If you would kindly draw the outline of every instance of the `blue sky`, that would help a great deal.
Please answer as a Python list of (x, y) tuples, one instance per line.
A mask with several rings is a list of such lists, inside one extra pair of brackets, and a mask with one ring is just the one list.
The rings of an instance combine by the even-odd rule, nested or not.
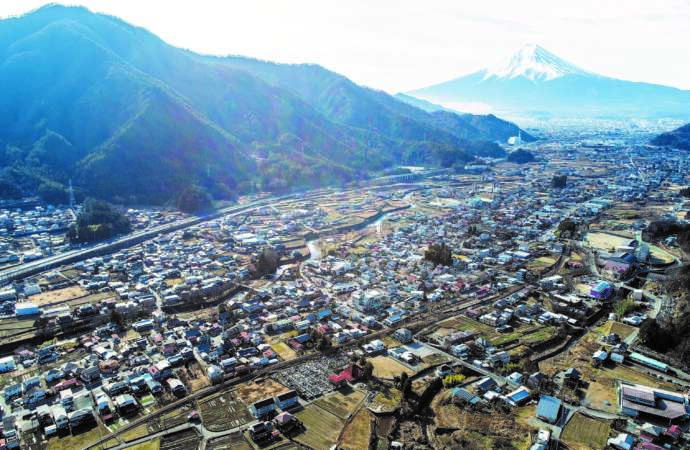
[[(447, 80), (495, 63), (527, 43), (536, 43), (582, 68), (608, 76), (670, 85), (690, 90), (690, 0), (468, 0), (307, 0), (200, 0), (188, 1), (166, 0), (83, 0), (77, 2), (95, 11), (109, 13), (150, 30), (171, 44), (203, 53), (244, 55), (281, 62), (299, 63), (304, 62), (317, 63), (348, 76), (356, 82), (391, 92), (408, 90)], [(0, 17), (21, 14), (47, 3), (34, 0), (0, 0)]]

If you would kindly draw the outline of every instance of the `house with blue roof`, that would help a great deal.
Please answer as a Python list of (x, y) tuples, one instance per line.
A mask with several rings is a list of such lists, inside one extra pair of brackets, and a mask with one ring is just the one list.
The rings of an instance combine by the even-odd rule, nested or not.
[(316, 316), (317, 320), (319, 321), (326, 320), (332, 315), (332, 311), (329, 309), (324, 309), (326, 310), (319, 311)]
[(544, 421), (548, 423), (554, 424), (557, 420), (560, 413), (561, 407), (561, 401), (556, 398), (544, 395), (542, 395), (539, 402), (537, 406), (536, 414), (537, 418)]

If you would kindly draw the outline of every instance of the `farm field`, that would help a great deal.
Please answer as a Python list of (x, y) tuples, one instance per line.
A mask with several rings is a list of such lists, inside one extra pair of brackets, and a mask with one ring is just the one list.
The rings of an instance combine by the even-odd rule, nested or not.
[(127, 442), (135, 440), (145, 436), (149, 434), (147, 427), (148, 426), (144, 424), (131, 429), (124, 433), (120, 436), (123, 440)]
[(593, 232), (586, 235), (586, 240), (592, 247), (605, 252), (610, 252), (612, 248), (615, 252), (616, 248), (620, 246), (626, 246), (634, 237), (626, 238), (603, 232)]
[(586, 392), (584, 404), (594, 409), (606, 412), (613, 413), (617, 412), (617, 391), (615, 379), (603, 376), (598, 376), (596, 382), (591, 382)]
[(149, 441), (138, 444), (127, 448), (127, 450), (159, 450), (160, 446), (160, 439), (155, 439)]
[(111, 433), (98, 419), (98, 425), (89, 430), (78, 434), (57, 438), (53, 438), (48, 442), (47, 447), (48, 450), (72, 450), (85, 448), (101, 438)]
[(578, 412), (567, 423), (561, 436), (561, 440), (568, 444), (573, 449), (579, 450), (592, 449), (602, 449), (606, 447), (608, 437), (611, 428), (608, 423), (596, 420), (588, 417)]
[(633, 333), (638, 328), (619, 322), (613, 321), (609, 321), (602, 326), (601, 331), (605, 336), (612, 333), (616, 334), (623, 340)]
[(250, 450), (253, 448), (240, 432), (209, 440), (206, 446), (207, 450)]
[(200, 416), (201, 415), (205, 427), (212, 431), (224, 431), (241, 426), (252, 421), (252, 417), (246, 406), (230, 392), (226, 392), (219, 395), (204, 399), (198, 403)]
[(201, 441), (201, 437), (194, 428), (171, 434), (166, 435), (161, 438), (159, 450), (193, 450), (198, 448)]
[(527, 264), (526, 268), (531, 271), (536, 272), (546, 269), (554, 265), (558, 261), (552, 257), (543, 256), (535, 259), (531, 261)]
[(306, 431), (295, 438), (296, 441), (315, 449), (326, 449), (335, 444), (342, 429), (344, 424), (344, 420), (314, 404), (310, 404), (302, 411), (295, 414), (298, 419), (304, 424)]
[(374, 368), (374, 374), (376, 377), (392, 379), (393, 377), (398, 376), (403, 372), (405, 372), (410, 375), (414, 374), (414, 371), (401, 364), (390, 357), (384, 356), (379, 356), (369, 359)]
[(363, 408), (355, 415), (353, 419), (346, 428), (339, 443), (338, 447), (347, 450), (357, 450), (367, 448), (369, 443), (371, 432), (371, 423), (372, 417), (368, 410)]
[(347, 419), (364, 397), (364, 392), (353, 390), (348, 393), (337, 392), (323, 397), (316, 401), (315, 404), (343, 419)]
[[(462, 431), (462, 437), (464, 441), (475, 442), (479, 448), (494, 448), (494, 440), (498, 437), (510, 440), (517, 448), (524, 449), (529, 448), (529, 427), (517, 419), (516, 415), (510, 414), (491, 414), (475, 412), (460, 408), (452, 404), (444, 404), (451, 391), (447, 391), (434, 398), (431, 406), (435, 414), (435, 427), (444, 427), (457, 428)], [(456, 442), (446, 442), (445, 444), (455, 448), (462, 448), (462, 443)], [(441, 436), (436, 435), (437, 439), (441, 440)]]
[(261, 381), (258, 380), (240, 385), (235, 396), (242, 399), (246, 405), (249, 405), (260, 400), (277, 395), (281, 393), (289, 391), (290, 389), (275, 381), (272, 379), (268, 378)]
[(40, 306), (47, 304), (65, 302), (80, 297), (86, 296), (88, 293), (85, 289), (80, 286), (72, 286), (64, 288), (48, 291), (35, 295), (31, 297), (31, 302), (38, 304)]
[(604, 368), (599, 372), (600, 376), (605, 376), (609, 378), (622, 380), (645, 385), (652, 387), (674, 391), (678, 391), (678, 387), (670, 383), (664, 382), (653, 376), (642, 372), (643, 369), (634, 368), (629, 366), (619, 364), (610, 369)]
[(441, 323), (442, 326), (452, 328), (457, 331), (473, 331), (478, 333), (488, 339), (492, 339), (500, 335), (500, 334), (496, 332), (494, 328), (482, 323), (464, 316), (460, 315), (447, 320)]
[(273, 343), (271, 347), (279, 355), (282, 360), (287, 361), (293, 359), (297, 356), (297, 353), (284, 342)]

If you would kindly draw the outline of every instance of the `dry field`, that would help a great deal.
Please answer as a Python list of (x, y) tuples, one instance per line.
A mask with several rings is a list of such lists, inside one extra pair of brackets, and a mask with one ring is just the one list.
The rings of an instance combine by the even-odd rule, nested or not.
[(296, 358), (297, 354), (293, 349), (289, 347), (289, 345), (283, 342), (279, 342), (271, 345), (272, 349), (278, 354), (281, 359), (286, 361)]
[(608, 423), (590, 418), (580, 413), (576, 413), (569, 421), (565, 427), (560, 439), (568, 444), (570, 448), (578, 450), (593, 449), (602, 449), (606, 447), (608, 437), (611, 428)]
[(339, 392), (325, 396), (316, 401), (315, 404), (339, 417), (343, 419), (347, 419), (364, 397), (364, 392), (353, 390), (346, 394)]
[(31, 297), (31, 302), (36, 303), (40, 306), (48, 304), (60, 303), (80, 297), (82, 297), (88, 294), (86, 290), (79, 286), (71, 286), (66, 288), (43, 292), (40, 294), (35, 295)]
[(629, 238), (625, 238), (603, 232), (592, 232), (587, 234), (586, 240), (592, 247), (608, 253), (613, 247), (614, 251), (618, 247), (627, 245), (628, 243), (633, 237)]
[(619, 322), (613, 321), (609, 321), (601, 328), (601, 332), (605, 335), (612, 333), (617, 334), (621, 339), (625, 339), (638, 328)]
[(328, 449), (336, 442), (344, 424), (343, 420), (331, 413), (314, 404), (310, 404), (303, 411), (296, 413), (296, 417), (305, 425), (306, 431), (295, 438), (296, 441), (315, 449)]
[(371, 432), (371, 423), (372, 417), (368, 410), (363, 408), (355, 415), (353, 419), (346, 428), (339, 443), (338, 447), (347, 450), (357, 450), (367, 448), (369, 443)]
[(250, 405), (255, 402), (269, 397), (273, 397), (281, 393), (289, 391), (290, 389), (277, 382), (269, 378), (261, 381), (249, 382), (241, 385), (237, 390), (235, 397), (240, 399), (245, 402), (246, 405)]
[(224, 431), (241, 426), (252, 421), (253, 419), (247, 407), (231, 392), (226, 392), (221, 394), (206, 398), (198, 402), (199, 412), (203, 420), (205, 427), (212, 431)]
[(374, 367), (374, 376), (381, 378), (391, 379), (400, 375), (403, 371), (410, 375), (414, 374), (414, 371), (408, 368), (390, 357), (384, 356), (379, 356), (369, 359)]

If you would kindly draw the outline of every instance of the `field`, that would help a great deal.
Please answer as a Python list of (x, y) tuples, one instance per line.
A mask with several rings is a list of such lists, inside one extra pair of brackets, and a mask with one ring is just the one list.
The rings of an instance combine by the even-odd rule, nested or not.
[(136, 440), (149, 434), (147, 427), (148, 426), (144, 424), (136, 427), (127, 431), (120, 436), (123, 440), (127, 442)]
[(401, 398), (401, 394), (399, 390), (393, 388), (387, 393), (380, 393), (376, 396), (374, 400), (374, 404), (371, 406), (372, 410), (381, 410), (385, 411), (392, 410), (398, 406), (400, 402)]
[(622, 323), (613, 321), (609, 321), (602, 327), (601, 331), (605, 336), (611, 333), (616, 333), (623, 341), (638, 328)]
[(515, 414), (494, 414), (475, 412), (460, 408), (452, 404), (444, 404), (450, 392), (446, 391), (434, 399), (431, 406), (435, 414), (435, 427), (459, 428), (461, 441), (454, 441), (448, 435), (444, 436), (438, 435), (434, 432), (438, 444), (453, 448), (463, 448), (471, 442), (476, 444), (476, 448), (495, 448), (494, 442), (495, 438), (503, 438), (513, 443), (517, 449), (529, 448), (529, 427), (517, 420)]
[(569, 421), (565, 427), (560, 439), (568, 444), (572, 449), (602, 449), (606, 447), (608, 437), (610, 430), (610, 424), (592, 419), (578, 412)]
[(35, 295), (31, 297), (31, 302), (36, 303), (40, 306), (48, 304), (59, 303), (65, 302), (69, 300), (87, 295), (89, 293), (80, 286), (71, 286), (66, 288), (43, 292), (43, 293)]
[(379, 356), (369, 359), (374, 367), (374, 376), (381, 378), (386, 378), (391, 379), (396, 376), (399, 376), (403, 371), (410, 375), (414, 374), (414, 371), (401, 364), (390, 357), (384, 356)]
[(343, 434), (338, 447), (347, 450), (356, 450), (363, 449), (368, 447), (371, 431), (371, 423), (372, 417), (368, 410), (362, 408), (354, 417), (352, 421), (347, 426)]
[(156, 440), (152, 440), (145, 442), (129, 447), (127, 447), (127, 450), (159, 450), (160, 444), (160, 439), (154, 439)]
[(344, 421), (338, 417), (314, 404), (310, 404), (302, 411), (296, 413), (296, 417), (304, 424), (306, 431), (295, 438), (296, 441), (313, 448), (318, 449), (326, 449), (335, 444), (344, 425)]
[(586, 240), (592, 247), (605, 252), (610, 252), (612, 248), (615, 252), (616, 247), (627, 245), (633, 238), (625, 238), (603, 232), (593, 232), (587, 234)]
[(536, 272), (546, 269), (554, 265), (557, 261), (556, 258), (543, 256), (535, 259), (531, 261), (527, 264), (526, 268), (531, 271)]
[(655, 264), (668, 264), (673, 263), (674, 259), (672, 255), (656, 246), (650, 246), (650, 263)]
[(252, 421), (251, 414), (245, 405), (230, 392), (226, 392), (203, 400), (198, 403), (199, 409), (204, 425), (211, 431), (224, 431), (241, 426)]
[(53, 438), (48, 442), (47, 449), (50, 450), (70, 450), (86, 448), (91, 444), (103, 437), (107, 436), (111, 432), (106, 428), (104, 427), (100, 421), (98, 421), (98, 426), (79, 434)]
[(186, 430), (171, 434), (166, 435), (161, 438), (160, 446), (160, 450), (193, 450), (198, 448), (201, 441), (201, 437), (195, 429)]
[(604, 376), (599, 376), (596, 382), (591, 382), (587, 390), (584, 404), (594, 409), (611, 413), (617, 413), (617, 392), (615, 382), (615, 380)]
[(634, 368), (619, 364), (611, 369), (601, 369), (600, 376), (603, 376), (614, 379), (618, 379), (662, 389), (666, 389), (672, 391), (677, 391), (678, 387), (670, 383), (661, 381), (657, 378), (642, 372), (643, 369), (634, 369)]
[(252, 450), (253, 447), (250, 445), (241, 433), (238, 432), (233, 434), (209, 440), (206, 446), (207, 450)]
[(440, 323), (445, 327), (450, 327), (458, 331), (473, 331), (478, 333), (489, 340), (499, 335), (494, 328), (467, 317), (460, 315), (462, 316), (457, 316)]
[(354, 390), (346, 394), (339, 392), (325, 396), (316, 401), (315, 404), (343, 419), (347, 419), (364, 397), (364, 392)]
[(559, 371), (564, 371), (571, 367), (577, 368), (582, 374), (582, 378), (586, 380), (591, 380), (596, 379), (597, 369), (594, 369), (591, 364), (591, 356), (600, 346), (598, 333), (592, 331), (588, 333), (579, 340), (576, 345), (566, 352), (540, 362), (539, 367), (541, 371), (548, 375), (552, 375)]
[(9, 319), (0, 321), (0, 337), (6, 337), (15, 335), (30, 331), (34, 329), (33, 324), (35, 320), (24, 320), (18, 321), (13, 319)]
[(525, 334), (519, 339), (522, 344), (530, 344), (542, 341), (550, 338), (554, 335), (556, 331), (555, 327), (544, 327), (533, 332)]
[(293, 359), (297, 356), (296, 352), (285, 343), (283, 342), (273, 343), (271, 347), (274, 351), (279, 355), (281, 359), (287, 361)]
[(237, 390), (238, 391), (235, 397), (243, 400), (247, 406), (255, 402), (262, 400), (268, 397), (272, 397), (281, 393), (289, 391), (289, 389), (281, 384), (269, 378), (262, 381), (258, 380), (241, 385)]

